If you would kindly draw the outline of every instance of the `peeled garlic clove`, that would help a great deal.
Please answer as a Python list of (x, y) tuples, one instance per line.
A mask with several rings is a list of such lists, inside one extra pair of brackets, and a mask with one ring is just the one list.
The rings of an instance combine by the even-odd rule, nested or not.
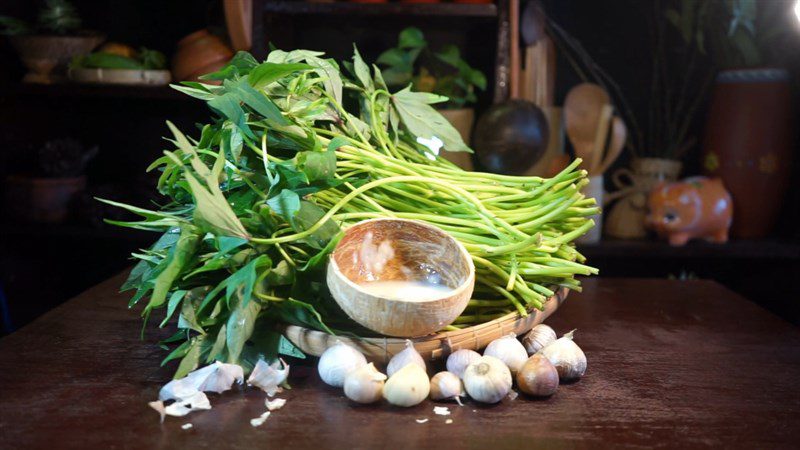
[(356, 369), (367, 364), (366, 359), (363, 354), (354, 348), (339, 341), (337, 341), (334, 345), (330, 347), (321, 355), (318, 366), (318, 371), (321, 378), (326, 384), (335, 387), (342, 387), (347, 374)]
[(524, 346), (518, 341), (512, 332), (509, 335), (502, 337), (491, 342), (484, 351), (484, 356), (491, 356), (497, 358), (507, 365), (513, 374), (517, 373), (518, 371), (528, 358), (528, 354)]
[(565, 381), (578, 379), (584, 375), (587, 367), (587, 360), (585, 354), (573, 340), (573, 335), (576, 330), (573, 330), (542, 349), (539, 353), (546, 357), (555, 367), (558, 373), (560, 380)]
[(383, 388), (383, 396), (390, 404), (398, 406), (407, 407), (416, 405), (423, 401), (430, 393), (430, 382), (426, 372), (419, 366), (415, 364), (408, 364), (389, 377)]
[(351, 372), (345, 377), (344, 386), (344, 392), (346, 397), (356, 402), (365, 404), (377, 402), (381, 399), (384, 386), (387, 376), (379, 372), (372, 362)]
[(392, 357), (387, 367), (387, 375), (390, 377), (402, 368), (409, 364), (415, 364), (421, 367), (426, 372), (426, 365), (424, 360), (420, 354), (416, 350), (410, 340), (406, 340), (406, 348)]
[(500, 360), (491, 356), (483, 356), (468, 366), (464, 374), (464, 386), (467, 393), (470, 397), (478, 401), (486, 403), (496, 403), (503, 399), (510, 392), (512, 384), (512, 376), (508, 367)]
[(463, 374), (468, 365), (481, 357), (479, 353), (475, 351), (467, 349), (462, 349), (454, 352), (449, 356), (446, 363), (447, 371), (453, 373), (459, 378), (463, 378)]
[(430, 381), (430, 398), (433, 400), (457, 400), (465, 394), (461, 379), (453, 373), (447, 371), (443, 371), (434, 375)]
[(524, 364), (516, 376), (517, 385), (520, 390), (525, 393), (534, 396), (549, 396), (555, 393), (559, 384), (559, 376), (555, 367), (547, 358), (542, 355), (533, 355)]
[(540, 324), (532, 328), (525, 336), (522, 341), (522, 343), (529, 355), (533, 355), (543, 348), (556, 340), (557, 336), (554, 330), (546, 324)]

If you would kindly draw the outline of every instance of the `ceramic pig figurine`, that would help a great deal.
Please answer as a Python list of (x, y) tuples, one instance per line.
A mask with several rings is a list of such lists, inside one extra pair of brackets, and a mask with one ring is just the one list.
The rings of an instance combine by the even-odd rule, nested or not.
[(719, 178), (693, 177), (679, 182), (658, 184), (651, 192), (648, 200), (649, 214), (646, 220), (647, 226), (657, 232), (659, 236), (668, 238), (669, 243), (674, 246), (685, 245), (691, 238), (702, 238), (712, 242), (725, 243), (728, 239), (728, 231), (732, 221), (733, 207), (731, 197)]

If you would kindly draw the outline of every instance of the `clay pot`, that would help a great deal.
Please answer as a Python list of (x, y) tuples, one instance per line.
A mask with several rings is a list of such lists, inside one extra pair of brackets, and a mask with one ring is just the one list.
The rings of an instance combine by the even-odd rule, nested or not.
[(640, 239), (646, 236), (645, 220), (647, 215), (647, 197), (652, 189), (661, 182), (672, 182), (677, 180), (683, 164), (679, 161), (657, 158), (639, 158), (632, 161), (631, 170), (624, 168), (617, 170), (611, 178), (618, 191), (605, 196), (604, 203), (609, 203), (615, 199), (619, 199), (607, 213), (605, 217), (605, 231), (607, 235), (618, 238), (627, 239)]
[(70, 36), (22, 35), (9, 37), (11, 42), (25, 66), (29, 71), (23, 78), (24, 82), (49, 84), (55, 81), (53, 72), (57, 68), (65, 66), (76, 56), (87, 54), (105, 40), (105, 35)]
[[(475, 117), (474, 108), (460, 108), (458, 109), (443, 109), (438, 111), (459, 133), (465, 143), (470, 146), (470, 137)], [(464, 152), (449, 152), (442, 149), (441, 156), (465, 170), (473, 170), (474, 166), (472, 162), (472, 154)]]
[(233, 57), (233, 51), (218, 37), (204, 29), (195, 32), (185, 37), (178, 42), (176, 52), (172, 60), (172, 70), (174, 78), (179, 81), (192, 80), (196, 81), (199, 76), (213, 72), (224, 66)]
[(788, 73), (783, 69), (757, 69), (724, 71), (719, 74), (713, 93), (705, 135), (703, 164), (706, 174), (720, 177), (732, 195), (735, 212), (731, 232), (734, 237), (745, 238), (764, 237), (770, 232), (779, 215), (783, 196), (789, 182), (792, 152), (791, 145), (791, 115), (790, 108), (791, 96)]
[(84, 191), (86, 184), (85, 176), (65, 178), (33, 178), (21, 176), (9, 176), (6, 181), (5, 192), (5, 205), (11, 217), (26, 222), (49, 223), (62, 223), (69, 217), (69, 207), (71, 203), (78, 195)]

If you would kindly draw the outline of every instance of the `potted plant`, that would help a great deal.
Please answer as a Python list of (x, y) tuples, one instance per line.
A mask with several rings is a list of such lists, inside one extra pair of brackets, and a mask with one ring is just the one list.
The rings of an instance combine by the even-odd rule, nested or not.
[(714, 87), (706, 124), (702, 163), (706, 174), (720, 177), (731, 192), (735, 211), (731, 232), (733, 236), (743, 238), (756, 238), (765, 236), (770, 232), (781, 210), (782, 198), (789, 184), (792, 154), (791, 139), (791, 92), (788, 72), (782, 68), (785, 59), (793, 56), (791, 38), (796, 38), (791, 31), (797, 25), (788, 2), (757, 2), (753, 0), (712, 1), (705, 28), (714, 61), (720, 69)]
[[(399, 34), (397, 47), (386, 50), (379, 56), (377, 63), (383, 66), (383, 77), (390, 87), (397, 88), (412, 84), (414, 90), (434, 93), (448, 98), (447, 102), (438, 105), (439, 111), (460, 133), (465, 143), (469, 144), (471, 132), (475, 116), (473, 105), (477, 101), (476, 90), (486, 90), (486, 79), (483, 73), (471, 67), (461, 56), (460, 50), (454, 45), (446, 45), (435, 51), (430, 48), (423, 34), (418, 28), (410, 27), (405, 29)], [(470, 155), (463, 152), (443, 152), (444, 156), (467, 170), (472, 168)]]
[(5, 187), (6, 207), (13, 217), (29, 222), (50, 223), (61, 223), (69, 217), (70, 205), (85, 189), (86, 183), (84, 172), (86, 165), (97, 153), (97, 147), (86, 148), (76, 140), (67, 138), (47, 142), (38, 152), (38, 169), (35, 173), (12, 175), (7, 178)]
[(37, 83), (52, 83), (54, 79), (52, 73), (55, 68), (66, 64), (75, 56), (86, 54), (102, 42), (105, 38), (101, 34), (81, 29), (81, 20), (72, 4), (65, 0), (46, 0), (38, 15), (36, 23), (32, 25), (16, 18), (0, 16), (0, 33), (9, 36), (12, 44), (21, 57), (23, 63), (29, 71), (22, 81)]
[[(606, 234), (618, 238), (631, 239), (644, 238), (647, 234), (644, 222), (647, 213), (646, 198), (652, 188), (661, 181), (676, 181), (682, 169), (682, 157), (697, 141), (690, 133), (691, 125), (708, 92), (714, 72), (704, 45), (704, 26), (709, 3), (690, 0), (680, 0), (675, 2), (654, 1), (652, 35), (652, 73), (649, 81), (650, 95), (646, 117), (647, 128), (642, 127), (627, 100), (626, 94), (604, 70), (598, 66), (581, 44), (552, 21), (547, 22), (556, 42), (576, 69), (586, 80), (598, 83), (613, 97), (614, 104), (629, 130), (626, 148), (632, 153), (631, 168), (618, 169), (610, 179), (619, 191), (607, 196), (607, 201), (617, 199), (612, 208), (608, 209), (604, 221)], [(674, 3), (679, 4), (679, 9), (669, 8)]]

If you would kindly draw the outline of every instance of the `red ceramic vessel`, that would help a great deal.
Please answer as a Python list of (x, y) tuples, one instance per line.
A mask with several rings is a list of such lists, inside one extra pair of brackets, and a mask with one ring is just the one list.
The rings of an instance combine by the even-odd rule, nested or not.
[(721, 177), (731, 194), (736, 212), (731, 230), (732, 235), (739, 238), (759, 238), (769, 234), (780, 213), (783, 195), (788, 187), (792, 155), (791, 136), (791, 95), (788, 72), (781, 69), (746, 69), (720, 72), (714, 90), (705, 135), (703, 163), (706, 175)]

